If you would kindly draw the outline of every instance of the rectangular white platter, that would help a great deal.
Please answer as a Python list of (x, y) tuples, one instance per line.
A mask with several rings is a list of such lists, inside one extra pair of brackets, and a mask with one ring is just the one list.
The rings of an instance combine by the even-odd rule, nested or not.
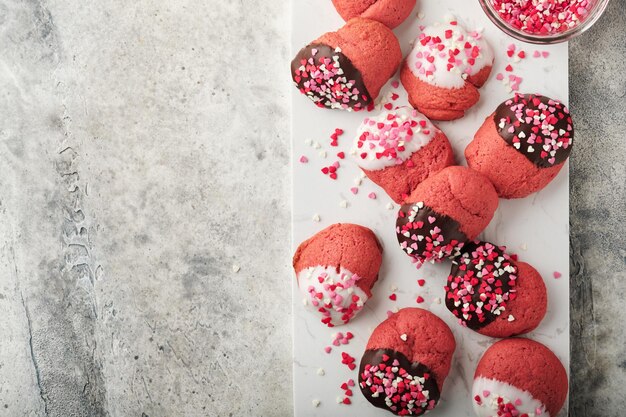
[[(361, 173), (348, 154), (358, 125), (366, 114), (316, 108), (308, 99), (292, 88), (293, 225), (293, 250), (305, 239), (333, 223), (346, 222), (361, 224), (372, 229), (384, 245), (384, 257), (379, 280), (373, 290), (374, 295), (357, 318), (347, 325), (333, 328), (323, 327), (318, 316), (305, 308), (293, 276), (294, 358), (294, 409), (296, 417), (323, 416), (352, 416), (367, 417), (393, 415), (369, 404), (355, 386), (351, 405), (337, 404), (337, 397), (344, 398), (340, 385), (350, 379), (357, 381), (357, 370), (351, 371), (341, 363), (341, 352), (347, 352), (359, 361), (372, 329), (387, 317), (387, 312), (401, 307), (419, 307), (428, 309), (447, 322), (455, 335), (457, 347), (450, 373), (444, 386), (441, 402), (429, 415), (433, 417), (473, 417), (470, 391), (476, 364), (481, 355), (495, 340), (460, 327), (443, 303), (437, 304), (436, 298), (444, 299), (443, 287), (451, 264), (425, 265), (418, 271), (398, 246), (395, 234), (395, 220), (398, 206), (388, 209), (389, 197), (371, 181), (364, 179), (356, 196), (349, 191)], [(522, 260), (532, 264), (542, 275), (547, 286), (549, 299), (547, 315), (539, 327), (527, 336), (550, 347), (569, 370), (569, 211), (568, 170), (566, 166), (552, 183), (540, 192), (520, 200), (502, 200), (493, 220), (481, 237), (486, 240), (506, 246)], [(568, 102), (568, 44), (540, 47), (515, 41), (499, 31), (486, 17), (476, 0), (419, 0), (413, 13), (395, 32), (406, 55), (421, 26), (441, 21), (450, 13), (469, 29), (482, 29), (497, 56), (490, 79), (482, 89), (480, 101), (462, 120), (436, 123), (452, 142), (458, 164), (465, 164), (463, 150), (487, 115), (512, 94), (501, 81), (496, 80), (496, 73), (508, 74), (504, 69), (510, 61), (505, 52), (511, 43), (526, 51), (527, 58), (513, 65), (515, 74), (523, 78), (519, 91), (538, 93)], [(301, 48), (324, 33), (338, 28), (344, 23), (334, 10), (331, 0), (295, 0), (293, 4), (292, 57)], [(333, 333), (351, 331), (355, 336), (348, 345), (333, 348), (329, 355), (323, 348), (331, 345)], [(319, 171), (334, 162), (338, 151), (346, 152), (335, 182)], [(407, 104), (404, 88), (393, 89), (390, 81), (380, 94), (383, 98), (393, 91), (402, 96), (393, 105)], [(345, 130), (338, 147), (331, 147), (329, 137), (336, 127)], [(532, 58), (535, 50), (550, 52), (548, 57)], [(307, 139), (318, 142), (322, 147), (318, 150), (306, 143)], [(397, 287), (395, 302), (389, 299), (392, 287)], [(421, 289), (416, 282), (421, 277), (427, 281)], [(426, 301), (418, 305), (415, 300), (420, 294)], [(560, 279), (553, 278), (555, 270), (563, 274)], [(309, 159), (308, 163), (298, 162), (303, 155)], [(375, 200), (367, 197), (372, 191), (378, 196)], [(347, 209), (340, 206), (342, 199), (348, 202)], [(559, 416), (568, 415), (565, 406)], [(313, 405), (313, 400), (320, 400), (318, 408)], [(317, 375), (320, 369), (324, 370), (324, 376)], [(326, 159), (319, 154), (327, 151)], [(320, 222), (312, 220), (318, 214)]]

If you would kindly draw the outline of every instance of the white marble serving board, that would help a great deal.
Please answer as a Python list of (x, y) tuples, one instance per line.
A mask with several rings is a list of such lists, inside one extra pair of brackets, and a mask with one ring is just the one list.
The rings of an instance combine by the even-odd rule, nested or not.
[[(349, 191), (361, 172), (348, 155), (356, 128), (366, 114), (319, 109), (293, 87), (292, 91), (293, 225), (293, 250), (302, 241), (331, 224), (339, 222), (351, 222), (369, 227), (377, 234), (384, 247), (384, 258), (379, 281), (373, 289), (374, 294), (358, 317), (347, 325), (333, 328), (323, 327), (318, 316), (305, 309), (302, 296), (293, 277), (294, 353), (294, 407), (296, 417), (321, 416), (382, 416), (391, 414), (370, 405), (355, 386), (351, 405), (337, 404), (337, 397), (344, 397), (339, 385), (351, 378), (357, 381), (357, 370), (351, 371), (341, 363), (341, 351), (348, 352), (359, 361), (372, 329), (387, 317), (387, 311), (397, 308), (417, 306), (430, 310), (446, 321), (454, 333), (457, 347), (450, 373), (445, 383), (440, 405), (428, 415), (434, 417), (456, 417), (473, 416), (470, 390), (476, 364), (481, 355), (495, 340), (460, 327), (443, 303), (438, 304), (433, 300), (444, 297), (443, 287), (451, 264), (426, 265), (418, 271), (398, 246), (394, 229), (398, 205), (391, 210), (386, 207), (391, 201), (381, 189), (365, 178), (356, 196)], [(539, 327), (527, 336), (549, 346), (569, 369), (569, 210), (568, 171), (567, 166), (546, 189), (525, 199), (508, 201), (502, 200), (493, 220), (482, 236), (486, 240), (506, 246), (522, 260), (534, 265), (543, 276), (548, 289), (549, 302), (547, 315)], [(421, 26), (443, 20), (446, 15), (453, 14), (468, 28), (482, 28), (497, 56), (491, 77), (482, 89), (480, 102), (461, 120), (437, 123), (453, 144), (458, 163), (465, 164), (463, 150), (485, 118), (500, 103), (512, 95), (495, 76), (504, 72), (509, 60), (505, 50), (512, 43), (526, 51), (527, 58), (513, 65), (516, 73), (523, 78), (520, 91), (541, 93), (568, 102), (568, 52), (566, 44), (544, 47), (515, 42), (490, 23), (476, 0), (418, 0), (418, 4), (407, 21), (394, 31), (400, 40), (405, 56)], [(292, 57), (302, 47), (325, 32), (335, 30), (343, 24), (329, 0), (298, 0), (293, 2)], [(334, 347), (329, 355), (324, 352), (324, 347), (331, 345), (331, 334), (350, 331), (356, 336), (348, 346)], [(335, 181), (322, 174), (319, 169), (334, 162), (338, 151), (347, 152)], [(401, 95), (394, 105), (406, 104), (406, 96), (402, 86), (394, 90), (389, 82), (380, 95), (393, 91)], [(345, 131), (337, 148), (331, 147), (329, 136), (338, 127)], [(549, 51), (549, 58), (532, 58), (534, 50)], [(392, 286), (397, 287), (397, 302), (389, 299)], [(317, 149), (305, 143), (307, 139), (318, 142), (322, 148)], [(419, 277), (426, 279), (426, 285), (420, 288), (416, 281)], [(419, 305), (414, 301), (419, 294), (427, 301)], [(302, 154), (310, 160), (305, 164), (298, 162)], [(374, 200), (367, 197), (373, 190), (378, 197)], [(342, 200), (348, 201), (348, 208), (339, 207)], [(561, 272), (562, 278), (554, 279), (554, 271)], [(327, 152), (326, 159), (319, 155), (322, 150)], [(311, 402), (315, 400), (321, 401), (317, 408)], [(324, 370), (324, 376), (317, 375), (320, 368)], [(320, 222), (312, 221), (319, 214)], [(565, 408), (560, 415), (568, 415)]]

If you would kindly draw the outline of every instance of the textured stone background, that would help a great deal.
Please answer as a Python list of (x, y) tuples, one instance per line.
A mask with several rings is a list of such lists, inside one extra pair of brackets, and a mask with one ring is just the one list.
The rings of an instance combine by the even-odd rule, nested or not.
[[(208, 1), (158, 1), (0, 0), (0, 369), (0, 416), (287, 416), (291, 409), (291, 370), (289, 238), (289, 145), (288, 60), (289, 1), (285, 0)], [(623, 301), (625, 297), (626, 128), (626, 0), (613, 0), (608, 13), (589, 34), (571, 44), (571, 106), (576, 116), (578, 143), (572, 162), (572, 339), (572, 416), (614, 416), (625, 407), (626, 359)]]

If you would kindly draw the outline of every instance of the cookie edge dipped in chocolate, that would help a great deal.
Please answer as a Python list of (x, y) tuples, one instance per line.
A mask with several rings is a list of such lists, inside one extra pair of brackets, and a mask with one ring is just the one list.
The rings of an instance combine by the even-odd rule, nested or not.
[[(575, 131), (572, 118), (568, 108), (562, 102), (537, 94), (524, 94), (516, 93), (514, 97), (506, 100), (499, 105), (494, 113), (493, 120), (499, 135), (505, 142), (539, 168), (548, 168), (559, 165), (567, 160), (572, 151)], [(559, 147), (553, 156), (554, 162), (550, 162), (550, 152), (543, 149), (544, 143), (529, 143), (528, 141), (533, 133), (538, 136), (542, 133), (540, 128), (538, 132), (532, 132), (533, 125), (523, 123), (519, 126), (514, 126), (518, 120), (512, 107), (523, 103), (523, 118), (527, 117), (526, 109), (543, 111), (538, 106), (554, 107), (556, 111), (552, 114), (557, 118), (557, 123), (553, 125), (553, 130), (559, 134), (559, 138), (569, 138), (567, 147)], [(508, 132), (511, 127), (515, 128), (513, 132)], [(559, 112), (564, 116), (559, 118)], [(525, 137), (519, 137), (521, 132)], [(515, 147), (518, 142), (520, 147)], [(539, 99), (539, 103), (534, 102)]]
[[(436, 261), (457, 255), (467, 240), (467, 236), (460, 230), (460, 223), (448, 216), (440, 214), (428, 206), (423, 202), (404, 203), (399, 209), (396, 221), (396, 234), (399, 245), (406, 254), (424, 263), (431, 260)], [(433, 227), (437, 227), (441, 230), (440, 234), (444, 235), (444, 241), (437, 248), (449, 247), (444, 256), (423, 256), (424, 251), (414, 251), (410, 254), (402, 245), (405, 241), (408, 246), (416, 242), (409, 237), (403, 236), (402, 227), (409, 223), (421, 222), (425, 225), (430, 227), (423, 232), (429, 232)], [(417, 205), (418, 213), (412, 222), (409, 222), (409, 214)], [(417, 242), (419, 249), (424, 244), (425, 239)], [(428, 219), (433, 216), (436, 220), (431, 223)], [(411, 235), (415, 234), (412, 228)], [(421, 203), (422, 207), (418, 207)]]
[[(402, 353), (392, 349), (368, 349), (364, 353), (361, 359), (358, 376), (359, 387), (364, 397), (374, 406), (388, 411), (399, 416), (399, 410), (391, 410), (387, 405), (385, 399), (387, 395), (383, 394), (373, 398), (369, 385), (362, 386), (363, 381), (362, 376), (367, 365), (378, 366), (383, 363), (387, 366), (392, 366), (393, 361), (397, 359), (399, 363), (399, 367), (404, 369), (409, 374), (413, 376), (422, 378), (426, 376), (423, 389), (429, 391), (429, 405), (425, 408), (418, 406), (414, 407), (413, 410), (418, 409), (422, 412), (409, 414), (410, 415), (421, 415), (435, 407), (440, 400), (440, 394), (436, 379), (430, 369), (425, 365), (419, 362), (412, 362)], [(388, 356), (387, 361), (383, 360), (384, 355)], [(431, 401), (434, 401), (431, 407)]]
[[(373, 102), (372, 98), (366, 86), (361, 73), (347, 56), (343, 53), (339, 47), (335, 48), (322, 43), (312, 43), (302, 48), (291, 62), (291, 66), (292, 80), (300, 92), (321, 108), (359, 111), (367, 109)], [(333, 103), (327, 106), (328, 98), (311, 91), (306, 93), (304, 83), (312, 77), (303, 77), (300, 72), (302, 66), (307, 66), (301, 62), (304, 60), (308, 62), (312, 57), (316, 65), (321, 57), (329, 58), (334, 62), (339, 62), (339, 67), (344, 73), (337, 76), (344, 78), (346, 83), (353, 81), (350, 89), (358, 89), (358, 99), (354, 100), (352, 96), (347, 104), (348, 108), (343, 107), (343, 103), (333, 107)], [(313, 55), (313, 50), (317, 51)]]
[[(471, 312), (470, 320), (463, 318), (462, 303), (458, 306), (454, 306), (455, 300), (450, 297), (450, 286), (454, 277), (459, 277), (463, 278), (467, 274), (467, 270), (461, 270), (461, 260), (469, 258), (471, 263), (473, 259), (471, 253), (487, 244), (491, 245), (499, 255), (505, 258), (515, 270), (514, 273), (503, 271), (506, 274), (507, 280), (502, 279), (503, 273), (497, 279), (503, 284), (499, 287), (502, 291), (510, 294), (515, 292), (515, 286), (510, 285), (512, 274), (517, 279), (519, 273), (519, 269), (515, 261), (506, 252), (506, 248), (484, 241), (475, 240), (466, 243), (461, 251), (460, 255), (453, 260), (450, 272), (445, 289), (446, 293), (445, 302), (446, 306), (451, 313), (467, 327), (475, 331), (477, 331), (498, 319), (500, 316), (485, 309), (484, 320), (481, 322), (475, 312)], [(480, 301), (480, 292), (476, 292), (472, 297), (472, 302), (474, 306)], [(473, 285), (474, 289), (483, 282), (483, 278), (476, 277), (479, 281), (477, 285)], [(505, 301), (504, 307), (506, 308), (506, 302), (513, 301), (510, 299)], [(488, 300), (482, 300), (484, 304)], [(492, 285), (496, 286), (495, 281)], [(477, 269), (471, 268), (475, 271)]]

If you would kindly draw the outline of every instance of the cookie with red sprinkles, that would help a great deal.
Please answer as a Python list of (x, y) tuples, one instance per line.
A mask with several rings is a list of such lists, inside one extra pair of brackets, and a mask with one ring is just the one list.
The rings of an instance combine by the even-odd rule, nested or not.
[(517, 94), (512, 98), (505, 101), (485, 121), (465, 150), (465, 155), (469, 166), (488, 177), (502, 198), (523, 198), (544, 188), (554, 179), (563, 167), (573, 148), (574, 130), (572, 118), (566, 106), (557, 100), (535, 94)]
[(401, 249), (415, 260), (418, 266), (426, 262), (440, 262), (447, 258), (458, 256), (465, 242), (473, 239), (484, 230), (491, 220), (498, 206), (498, 197), (493, 186), (484, 176), (477, 172), (461, 166), (453, 166), (445, 168), (420, 183), (406, 199), (406, 203), (402, 205), (398, 213), (396, 224), (396, 233)]
[(472, 391), (472, 401), (476, 415), (480, 417), (512, 416), (545, 417), (556, 416), (564, 404), (568, 390), (568, 381), (566, 370), (553, 352), (545, 346), (532, 340), (520, 338), (513, 338), (499, 341), (491, 346), (480, 359), (475, 373)]
[(353, 224), (334, 224), (321, 231), (299, 245), (293, 257), (293, 267), (295, 271), (299, 288), (304, 296), (304, 304), (321, 316), (320, 321), (328, 327), (345, 324), (360, 312), (367, 300), (373, 296), (371, 290), (378, 278), (379, 269), (382, 261), (382, 248), (374, 233), (368, 228)]
[(358, 129), (352, 151), (355, 160), (366, 175), (375, 183), (382, 187), (396, 203), (400, 203), (413, 191), (415, 187), (429, 176), (454, 163), (454, 155), (449, 141), (445, 134), (430, 122), (424, 115), (409, 107), (402, 107), (392, 110), (384, 111), (377, 116), (366, 117)]
[(358, 383), (362, 393), (369, 402), (376, 407), (384, 409), (396, 415), (420, 415), (435, 408), (440, 398), (444, 382), (449, 372), (456, 345), (454, 337), (447, 325), (435, 315), (426, 310), (417, 308), (403, 308), (376, 327), (369, 339), (360, 363)]
[(402, 23), (411, 13), (416, 3), (416, 0), (332, 0), (337, 11), (343, 19), (347, 21), (355, 17), (359, 17), (366, 18), (378, 21), (393, 29)]
[(401, 80), (409, 95), (409, 103), (432, 120), (453, 120), (463, 117), (466, 111), (477, 103), (480, 97), (479, 89), (486, 81), (490, 75), (494, 59), (493, 51), (481, 33), (477, 31), (468, 31), (453, 18), (446, 22), (423, 28), (402, 66)]
[(459, 256), (453, 260), (451, 271), (445, 287), (447, 308), (454, 314), (460, 324), (487, 336), (503, 338), (526, 333), (536, 328), (544, 317), (547, 309), (547, 298), (546, 287), (540, 274), (527, 263), (516, 261), (507, 253), (505, 248), (481, 241), (472, 241), (464, 245)]
[(383, 86), (395, 72), (402, 60), (402, 54), (398, 40), (392, 31), (382, 23), (373, 20), (361, 18), (353, 18), (337, 31), (327, 33), (300, 50), (291, 63), (292, 78), (296, 87), (319, 107), (324, 108), (358, 111), (374, 107), (374, 102)]

